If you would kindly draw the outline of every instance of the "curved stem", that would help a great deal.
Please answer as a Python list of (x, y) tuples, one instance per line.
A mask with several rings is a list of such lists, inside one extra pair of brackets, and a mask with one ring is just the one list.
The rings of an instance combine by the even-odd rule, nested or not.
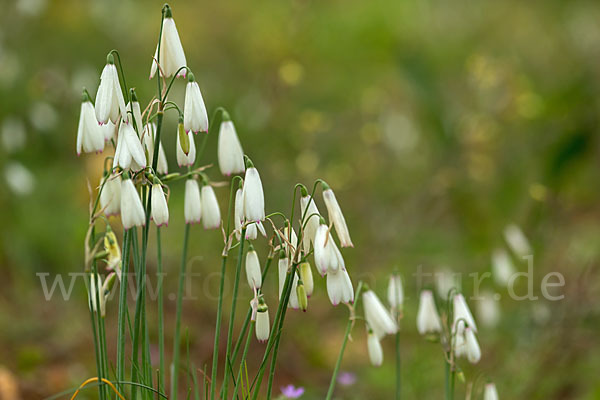
[(162, 97), (163, 102), (168, 96), (168, 94), (174, 82), (178, 76), (178, 74), (182, 69), (186, 69), (189, 73), (190, 72), (192, 71), (186, 66), (182, 66), (176, 71), (168, 85), (164, 94)]
[(114, 49), (109, 52), (109, 54), (116, 54), (118, 61), (119, 69), (121, 74), (121, 78), (123, 82), (123, 86), (122, 91), (124, 92), (124, 96), (128, 101), (130, 100), (128, 87), (126, 83), (124, 71), (122, 65), (121, 58), (119, 53), (118, 50)]

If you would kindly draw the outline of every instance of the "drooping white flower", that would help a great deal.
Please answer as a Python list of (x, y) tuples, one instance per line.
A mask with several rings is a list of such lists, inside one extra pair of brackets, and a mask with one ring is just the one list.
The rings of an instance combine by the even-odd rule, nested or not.
[(121, 183), (121, 218), (124, 229), (127, 230), (135, 226), (145, 226), (145, 214), (143, 206), (137, 191), (131, 179), (123, 179)]
[[(112, 121), (108, 120), (106, 124), (98, 126), (102, 132), (105, 142), (113, 140), (117, 137), (117, 125), (112, 123)], [(95, 119), (95, 114), (94, 117)]]
[(198, 84), (195, 80), (194, 76), (191, 72), (188, 78), (188, 82), (186, 86), (184, 106), (184, 128), (186, 132), (192, 132), (196, 133), (201, 132), (207, 132), (209, 123), (206, 109), (200, 89)]
[[(149, 158), (148, 163), (149, 165), (153, 165), (154, 149), (155, 149), (154, 144), (156, 132), (156, 126), (154, 122), (144, 125), (143, 133), (143, 137), (142, 141), (146, 149)], [(158, 155), (157, 168), (157, 172), (161, 174), (168, 174), (168, 166), (165, 152), (162, 143), (160, 143)]]
[(350, 277), (345, 269), (339, 269), (335, 271), (329, 271), (327, 274), (327, 290), (330, 301), (334, 306), (338, 305), (340, 303), (349, 303), (354, 302), (354, 292), (352, 283)]
[(441, 332), (442, 328), (440, 317), (437, 310), (434, 299), (433, 294), (430, 290), (424, 290), (421, 292), (417, 318), (417, 326), (418, 332), (422, 335), (429, 333)]
[(261, 288), (262, 282), (262, 277), (261, 273), (260, 262), (257, 253), (251, 244), (248, 253), (247, 251), (245, 266), (248, 283), (251, 289), (257, 289)]
[(448, 300), (448, 296), (451, 290), (455, 289), (460, 291), (460, 274), (456, 274), (449, 268), (444, 266), (437, 270), (434, 275), (436, 287), (437, 292), (439, 297), (445, 300)]
[(328, 272), (334, 272), (340, 269), (345, 269), (345, 264), (342, 256), (333, 239), (327, 226), (326, 224), (321, 223), (317, 229), (314, 242), (314, 254), (315, 264), (322, 277)]
[(135, 124), (133, 126), (136, 131), (141, 133), (144, 127), (143, 125), (140, 105), (135, 96), (135, 92), (133, 92), (132, 95), (134, 98), (133, 102), (129, 102), (126, 106), (127, 112), (133, 114), (133, 121)]
[(367, 346), (369, 358), (370, 361), (373, 366), (378, 367), (382, 365), (383, 361), (383, 350), (381, 345), (380, 340), (374, 332), (370, 331), (367, 338)]
[(263, 300), (261, 304), (259, 301), (259, 303), (256, 315), (255, 329), (256, 337), (259, 342), (264, 342), (268, 340), (270, 332), (270, 323), (268, 309), (267, 305)]
[(506, 241), (512, 250), (516, 255), (520, 257), (524, 257), (532, 254), (532, 249), (530, 244), (527, 238), (523, 232), (520, 227), (515, 224), (510, 224), (505, 228), (504, 232), (504, 236)]
[(315, 244), (314, 243), (316, 233), (319, 226), (320, 214), (318, 209), (314, 201), (310, 195), (306, 194), (301, 197), (301, 211), (304, 218), (303, 220), (305, 224), (304, 235), (302, 240), (305, 253), (309, 253), (311, 243)]
[(151, 204), (152, 212), (152, 218), (155, 224), (159, 227), (163, 225), (168, 225), (169, 217), (169, 212), (165, 195), (162, 188), (161, 184), (153, 184), (152, 189), (152, 200)]
[(246, 169), (245, 180), (243, 186), (243, 195), (244, 215), (247, 221), (251, 222), (262, 221), (265, 219), (264, 195), (262, 183), (257, 169), (252, 166)]
[(185, 222), (189, 224), (199, 223), (201, 219), (201, 199), (199, 186), (197, 181), (193, 179), (188, 179), (186, 182), (185, 193), (184, 206), (184, 210)]
[(487, 383), (485, 386), (484, 395), (484, 399), (482, 400), (499, 400), (498, 392), (494, 383)]
[(235, 129), (234, 123), (230, 120), (228, 115), (224, 113), (223, 120), (220, 126), (218, 138), (218, 160), (221, 173), (226, 176), (233, 174), (243, 173), (245, 171), (244, 156), (243, 150)]
[(345, 219), (334, 193), (330, 187), (323, 183), (323, 197), (328, 213), (329, 220), (332, 221), (341, 244), (341, 247), (353, 247), (353, 246)]
[(121, 176), (113, 174), (112, 176), (103, 177), (100, 184), (100, 188), (105, 180), (104, 186), (100, 194), (100, 203), (101, 209), (103, 209), (106, 216), (116, 215), (120, 212), (121, 202)]
[[(284, 252), (282, 252), (278, 263), (279, 281), (279, 299), (281, 300), (286, 279), (288, 274), (289, 262), (287, 257)], [(288, 306), (294, 309), (298, 309), (300, 307), (297, 294), (297, 290), (298, 276), (296, 272), (292, 280), (292, 285), (290, 293), (288, 302)]]
[(306, 293), (309, 298), (312, 294), (314, 289), (314, 283), (312, 271), (311, 267), (309, 262), (302, 262), (298, 267), (300, 274), (300, 276), (304, 284)]
[(401, 278), (399, 274), (393, 274), (390, 278), (387, 292), (388, 302), (392, 310), (398, 311), (402, 310), (403, 302), (403, 289), (402, 282)]
[(475, 323), (474, 319), (470, 310), (463, 295), (461, 294), (456, 294), (453, 299), (453, 317), (454, 319), (453, 324), (455, 328), (457, 323), (460, 319), (464, 320), (467, 326), (472, 328), (477, 333), (477, 327)]
[(513, 264), (507, 251), (501, 248), (498, 248), (493, 252), (492, 257), (492, 271), (494, 279), (497, 285), (501, 287), (505, 287), (509, 282), (510, 278), (515, 274), (515, 268)]
[(104, 148), (104, 134), (96, 119), (94, 107), (86, 91), (84, 90), (80, 113), (77, 135), (76, 147), (77, 155), (80, 155), (82, 151), (88, 153), (93, 153), (102, 152)]
[(465, 335), (465, 322), (462, 320), (457, 323), (457, 324), (453, 334), (454, 344), (453, 343), (454, 349), (454, 353), (457, 358), (467, 358), (467, 349)]
[(122, 122), (120, 126), (113, 163), (113, 167), (119, 166), (124, 169), (140, 170), (146, 167), (146, 157), (141, 143), (132, 125), (127, 123)]
[(261, 221), (257, 221), (259, 222), (254, 222), (247, 224), (246, 233), (246, 240), (253, 240), (257, 238), (257, 235), (259, 231), (265, 238), (266, 236), (266, 232), (264, 226)]
[[(160, 55), (158, 44), (151, 67), (150, 79), (154, 78), (157, 68), (156, 62), (157, 58), (161, 70), (160, 75), (167, 78), (172, 76), (182, 67), (186, 66), (186, 58), (184, 52), (175, 23), (172, 17), (172, 12), (169, 6), (165, 6), (163, 23), (162, 28), (162, 35), (160, 45)], [(186, 77), (187, 70), (184, 68), (176, 74), (179, 77)]]
[(116, 124), (120, 114), (125, 122), (129, 120), (127, 114), (123, 95), (119, 81), (117, 70), (114, 64), (114, 57), (110, 53), (107, 59), (107, 63), (102, 72), (100, 79), (100, 84), (96, 95), (95, 104), (95, 113), (98, 123), (105, 124), (109, 120)]
[(202, 219), (203, 225), (205, 229), (215, 229), (219, 227), (221, 223), (221, 217), (219, 205), (214, 191), (213, 187), (207, 184), (202, 187), (201, 197), (202, 207), (201, 205), (202, 213)]
[(235, 234), (238, 241), (241, 237), (242, 224), (244, 223), (243, 208), (243, 192), (241, 188), (238, 188), (236, 191), (234, 203), (234, 226)]
[(466, 327), (464, 330), (464, 339), (465, 347), (464, 354), (470, 363), (474, 364), (480, 361), (481, 357), (481, 351), (473, 329), (470, 327)]
[(381, 338), (387, 334), (395, 334), (398, 330), (397, 324), (392, 316), (372, 290), (366, 290), (363, 294), (363, 302), (365, 314), (365, 318), (369, 326), (378, 338)]
[(485, 291), (481, 294), (481, 298), (477, 300), (477, 310), (478, 320), (482, 325), (487, 327), (492, 328), (497, 326), (500, 320), (501, 316), (501, 312), (499, 303), (494, 294), (489, 291)]
[(177, 147), (176, 154), (177, 162), (180, 167), (185, 166), (190, 166), (194, 164), (196, 159), (196, 149), (194, 139), (194, 135), (190, 132), (183, 133), (188, 136), (189, 142), (189, 151), (187, 155), (185, 153), (183, 149), (179, 133), (177, 136)]

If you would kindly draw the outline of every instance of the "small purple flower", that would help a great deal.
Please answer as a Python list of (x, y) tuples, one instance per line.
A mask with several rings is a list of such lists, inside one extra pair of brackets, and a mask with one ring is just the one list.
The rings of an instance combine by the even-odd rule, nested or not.
[(342, 385), (345, 386), (349, 386), (353, 385), (356, 381), (356, 376), (354, 373), (350, 372), (342, 372), (338, 377), (337, 381)]
[(298, 387), (297, 389), (294, 385), (290, 384), (284, 387), (281, 387), (281, 391), (284, 396), (289, 399), (294, 399), (298, 398), (303, 395), (305, 390), (303, 387)]

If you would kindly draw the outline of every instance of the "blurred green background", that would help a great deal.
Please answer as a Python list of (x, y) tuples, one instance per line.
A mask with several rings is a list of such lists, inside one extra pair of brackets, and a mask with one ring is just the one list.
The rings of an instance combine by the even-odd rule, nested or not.
[[(364, 279), (383, 297), (390, 272), (396, 267), (404, 275), (406, 296), (402, 333), (404, 397), (411, 399), (443, 397), (443, 356), (438, 345), (424, 341), (415, 329), (419, 284), (412, 275), (420, 265), (430, 273), (443, 266), (464, 274), (489, 271), (491, 250), (504, 245), (502, 231), (509, 222), (519, 224), (534, 247), (534, 294), (539, 295), (543, 275), (554, 270), (563, 274), (567, 285), (553, 293), (566, 295), (562, 301), (513, 301), (488, 278), (481, 286), (500, 295), (501, 318), (497, 326), (481, 328), (478, 337), (484, 355), (477, 366), (464, 365), (468, 380), (492, 378), (503, 399), (600, 399), (599, 279), (598, 258), (600, 252), (598, 132), (600, 77), (600, 2), (589, 0), (561, 1), (373, 0), (260, 0), (207, 2), (176, 1), (171, 4), (188, 62), (200, 85), (209, 113), (221, 105), (231, 112), (243, 146), (262, 174), (268, 212), (290, 210), (293, 184), (323, 178), (334, 188), (348, 221), (355, 248), (343, 250), (353, 282)], [(81, 271), (89, 200), (86, 179), (95, 187), (101, 174), (103, 155), (76, 157), (75, 142), (82, 85), (94, 95), (108, 50), (119, 49), (129, 85), (135, 87), (143, 104), (155, 94), (156, 83), (147, 79), (156, 44), (162, 1), (92, 1), (4, 0), (0, 20), (0, 389), (7, 400), (45, 397), (75, 386), (96, 373), (84, 282), (77, 281), (71, 302), (56, 296), (45, 302), (37, 273), (62, 274)], [(316, 277), (316, 289), (307, 313), (289, 312), (280, 352), (277, 387), (290, 383), (306, 387), (305, 398), (323, 398), (344, 332), (347, 309), (329, 305), (323, 280)], [(221, 240), (219, 232), (192, 228), (191, 266), (201, 277), (193, 281), (197, 299), (184, 301), (184, 326), (189, 332), (192, 360), (201, 367), (211, 358)], [(357, 322), (341, 369), (356, 374), (356, 383), (336, 390), (337, 399), (391, 398), (394, 388), (393, 337), (383, 340), (386, 360), (380, 369), (368, 367), (364, 326)], [(183, 230), (183, 184), (173, 184), (170, 202), (171, 224), (163, 232), (167, 293), (174, 291)], [(169, 114), (163, 136), (171, 171), (175, 171), (175, 118)], [(113, 355), (117, 308), (115, 300), (108, 305), (109, 352)], [(253, 341), (248, 369), (255, 369), (265, 346)], [(216, 163), (216, 137), (210, 137), (202, 163)], [(276, 279), (270, 276), (266, 295), (275, 311)], [(166, 301), (168, 327), (173, 327), (174, 301)], [(171, 100), (182, 101), (184, 84), (177, 82)], [(228, 189), (216, 190), (225, 214)], [(261, 261), (266, 258), (266, 243), (256, 241)], [(469, 277), (462, 285), (467, 297), (474, 282)], [(241, 311), (251, 296), (243, 285)], [(464, 398), (465, 384), (457, 384), (457, 398)], [(216, 167), (208, 173), (216, 180), (223, 180)], [(515, 258), (517, 269), (526, 270), (526, 263)], [(119, 219), (110, 220), (121, 238)], [(90, 389), (79, 398), (96, 396)]]

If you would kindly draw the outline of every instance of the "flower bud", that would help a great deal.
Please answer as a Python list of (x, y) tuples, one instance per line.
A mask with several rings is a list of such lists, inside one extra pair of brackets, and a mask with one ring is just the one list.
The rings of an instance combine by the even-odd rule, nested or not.
[(372, 290), (367, 290), (362, 294), (365, 314), (365, 319), (370, 327), (378, 338), (381, 338), (387, 334), (394, 334), (399, 330), (396, 322)]
[(121, 218), (124, 229), (127, 230), (135, 226), (145, 226), (145, 212), (137, 191), (131, 179), (123, 179), (121, 185)]
[(247, 221), (252, 222), (263, 221), (265, 217), (264, 195), (262, 183), (257, 169), (253, 167), (249, 167), (246, 171), (245, 175), (245, 179), (243, 187), (243, 195), (244, 215)]
[(425, 335), (427, 333), (434, 333), (441, 332), (442, 328), (441, 321), (434, 300), (433, 293), (429, 290), (424, 290), (421, 292), (417, 318), (417, 327), (418, 331), (421, 335)]
[(199, 223), (201, 219), (201, 204), (200, 191), (197, 180), (192, 179), (188, 179), (186, 182), (185, 193), (184, 206), (184, 210), (185, 222), (189, 224)]
[(379, 339), (373, 331), (369, 331), (368, 334), (367, 343), (368, 353), (370, 361), (373, 366), (378, 367), (382, 365), (383, 361), (383, 350)]
[(298, 280), (298, 285), (297, 283), (296, 291), (298, 302), (299, 308), (304, 312), (306, 312), (308, 305), (308, 300), (306, 291), (302, 280)]
[(313, 279), (312, 270), (309, 262), (302, 262), (298, 267), (301, 279), (303, 281), (307, 297), (309, 297), (312, 295), (314, 287), (314, 283)]
[(114, 175), (103, 177), (100, 184), (101, 188), (104, 181), (104, 185), (100, 194), (100, 203), (101, 209), (103, 209), (106, 216), (116, 215), (120, 212), (121, 200), (121, 176), (113, 174)]
[(178, 125), (178, 133), (179, 145), (182, 151), (186, 156), (189, 155), (190, 147), (190, 140), (184, 128), (184, 125), (180, 122)]
[(324, 183), (323, 186), (323, 197), (328, 213), (329, 220), (332, 221), (335, 228), (342, 247), (353, 247), (353, 244), (351, 240), (346, 222), (343, 214), (335, 196), (334, 192), (330, 189), (328, 185)]
[(474, 319), (470, 310), (463, 295), (461, 294), (456, 294), (453, 299), (453, 316), (454, 320), (453, 325), (456, 329), (456, 325), (459, 320), (463, 319), (468, 327), (471, 327), (477, 333), (477, 327), (475, 323)]
[(110, 270), (115, 271), (120, 281), (121, 278), (121, 253), (116, 236), (109, 226), (107, 226), (107, 230), (104, 239), (104, 250), (108, 253), (107, 262), (107, 268)]
[(345, 269), (339, 269), (335, 271), (329, 271), (327, 274), (327, 290), (330, 301), (334, 306), (338, 305), (340, 302), (345, 303), (350, 303), (354, 301), (354, 295), (353, 286), (350, 277)]
[(490, 382), (485, 385), (484, 396), (484, 400), (499, 400), (499, 398), (497, 390), (495, 384)]
[(219, 227), (221, 223), (221, 217), (219, 205), (214, 191), (213, 187), (207, 184), (202, 187), (201, 199), (202, 221), (205, 229), (215, 229)]
[(245, 171), (244, 156), (243, 150), (235, 129), (233, 122), (230, 120), (228, 115), (224, 112), (223, 120), (220, 126), (218, 138), (218, 159), (220, 169), (223, 175), (228, 176), (232, 174), (242, 173)]
[(260, 262), (257, 253), (252, 245), (250, 245), (249, 250), (246, 255), (246, 260), (245, 264), (248, 283), (251, 289), (259, 289), (262, 284), (262, 278), (261, 273)]
[(152, 200), (151, 204), (152, 210), (152, 218), (155, 224), (159, 227), (163, 225), (168, 225), (169, 217), (169, 212), (167, 203), (166, 198), (161, 185), (157, 183), (152, 185)]

